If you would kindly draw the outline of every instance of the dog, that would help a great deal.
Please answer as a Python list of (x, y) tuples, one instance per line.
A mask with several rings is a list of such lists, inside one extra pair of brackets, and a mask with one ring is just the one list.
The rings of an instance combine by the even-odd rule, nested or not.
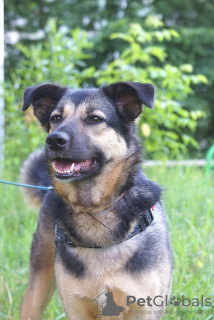
[[(103, 304), (101, 292), (112, 292), (113, 302), (122, 309), (118, 316), (109, 316), (104, 319), (133, 320), (139, 311), (143, 314), (140, 319), (147, 320), (160, 320), (166, 307), (160, 303), (142, 303), (142, 299), (167, 296), (170, 292), (173, 261), (165, 214), (161, 199), (161, 187), (146, 177), (142, 171), (142, 150), (140, 141), (136, 134), (136, 121), (142, 112), (144, 105), (150, 108), (154, 107), (155, 90), (153, 85), (146, 83), (130, 82), (126, 81), (91, 89), (72, 89), (54, 84), (45, 84), (29, 87), (25, 90), (23, 110), (27, 110), (32, 104), (35, 115), (48, 134), (45, 148), (31, 154), (24, 164), (21, 173), (22, 181), (26, 183), (47, 186), (52, 185), (54, 190), (44, 191), (30, 189), (26, 195), (31, 203), (36, 203), (41, 205), (37, 229), (33, 238), (30, 262), (30, 279), (21, 310), (21, 320), (39, 320), (51, 298), (56, 285), (67, 317), (71, 320), (93, 320), (97, 318), (99, 306)], [(136, 297), (136, 303), (127, 303), (127, 296)], [(93, 300), (99, 295), (98, 301)]]

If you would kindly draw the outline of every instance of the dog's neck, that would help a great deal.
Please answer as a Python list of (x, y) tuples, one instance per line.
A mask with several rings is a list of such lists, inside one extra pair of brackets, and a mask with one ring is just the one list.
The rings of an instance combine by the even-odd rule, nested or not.
[[(144, 176), (138, 163), (130, 166), (132, 167), (131, 175), (127, 176), (128, 171), (130, 175), (130, 170), (126, 170), (126, 163), (121, 163), (116, 166), (114, 172), (106, 167), (102, 172), (102, 179), (98, 176), (92, 182), (88, 179), (81, 183), (62, 184), (58, 181), (54, 181), (54, 187), (56, 191), (62, 199), (64, 203), (57, 219), (58, 227), (77, 243), (84, 243), (86, 238), (88, 244), (99, 246), (109, 246), (112, 242), (119, 241), (126, 238), (131, 231), (133, 231), (137, 224), (139, 216), (154, 205), (160, 198), (160, 187), (148, 179)], [(83, 239), (82, 234), (85, 238)]]

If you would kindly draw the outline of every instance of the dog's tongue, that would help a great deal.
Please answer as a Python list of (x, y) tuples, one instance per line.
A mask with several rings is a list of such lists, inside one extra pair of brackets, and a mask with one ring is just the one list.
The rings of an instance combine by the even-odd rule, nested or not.
[[(61, 159), (56, 159), (54, 162), (55, 169), (59, 170), (59, 171), (80, 171), (81, 168), (86, 168), (90, 166), (92, 164), (93, 160), (91, 159), (85, 160), (84, 162), (72, 162), (71, 160)], [(72, 169), (72, 164), (73, 166), (73, 170)], [(74, 166), (73, 164), (74, 163)]]

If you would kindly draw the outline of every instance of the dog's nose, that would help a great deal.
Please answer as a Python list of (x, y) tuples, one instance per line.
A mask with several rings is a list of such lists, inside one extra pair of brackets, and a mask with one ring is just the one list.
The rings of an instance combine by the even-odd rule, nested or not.
[(50, 150), (54, 150), (57, 151), (62, 149), (68, 144), (69, 138), (67, 134), (65, 133), (59, 133), (53, 132), (47, 137), (46, 142), (47, 145)]

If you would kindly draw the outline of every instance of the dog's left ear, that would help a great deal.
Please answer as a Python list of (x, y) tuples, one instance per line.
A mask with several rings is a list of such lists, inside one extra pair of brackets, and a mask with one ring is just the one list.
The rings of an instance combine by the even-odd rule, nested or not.
[(143, 110), (143, 103), (150, 108), (154, 108), (154, 103), (155, 89), (153, 85), (147, 83), (129, 82), (118, 82), (102, 88), (108, 97), (109, 97), (116, 103), (117, 109), (120, 115), (124, 121), (129, 122), (133, 121), (140, 115)]

